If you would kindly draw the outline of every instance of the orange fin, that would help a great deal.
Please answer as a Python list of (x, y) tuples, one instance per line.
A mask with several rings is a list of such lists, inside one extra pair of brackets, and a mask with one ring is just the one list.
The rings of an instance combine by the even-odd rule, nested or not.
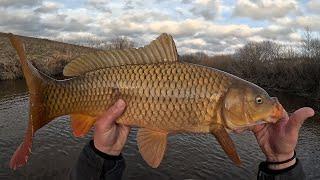
[(137, 139), (139, 150), (143, 158), (147, 163), (149, 165), (153, 168), (157, 168), (160, 164), (162, 160), (163, 159), (167, 144), (167, 132), (160, 132), (142, 128), (138, 130)]
[(78, 137), (82, 137), (88, 133), (88, 132), (91, 128), (95, 122), (97, 120), (94, 117), (82, 114), (72, 114), (71, 117), (71, 124), (73, 131), (74, 136)]
[(219, 127), (212, 128), (211, 132), (216, 138), (219, 143), (222, 147), (222, 148), (232, 161), (237, 165), (241, 165), (241, 161), (239, 156), (238, 155), (234, 144), (232, 140), (227, 132), (225, 128), (219, 126)]

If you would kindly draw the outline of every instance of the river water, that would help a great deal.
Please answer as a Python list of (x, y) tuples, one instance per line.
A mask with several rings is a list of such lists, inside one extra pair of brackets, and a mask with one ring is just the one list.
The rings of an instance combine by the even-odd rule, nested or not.
[[(0, 179), (67, 179), (69, 171), (73, 166), (82, 148), (92, 137), (92, 132), (83, 138), (74, 138), (71, 132), (69, 117), (67, 116), (56, 119), (38, 131), (37, 132), (33, 142), (32, 154), (26, 166), (15, 171), (8, 169), (8, 163), (12, 154), (22, 141), (27, 126), (28, 116), (28, 97), (24, 80), (17, 80), (15, 81), (0, 81)], [(225, 179), (255, 179), (258, 169), (258, 164), (265, 159), (252, 133), (248, 132), (241, 134), (231, 134), (243, 163), (241, 167), (235, 166), (226, 156), (212, 135), (203, 135), (181, 134), (169, 137), (169, 143), (166, 155), (159, 168), (155, 169), (150, 168), (143, 160), (140, 155), (135, 140), (137, 129), (133, 129), (130, 134), (123, 153), (127, 164), (127, 168), (124, 175), (124, 179)], [(317, 107), (318, 111), (316, 116), (306, 122), (303, 126), (301, 131), (297, 148), (297, 155), (301, 161), (308, 179), (320, 179), (320, 120), (319, 109), (320, 103), (303, 98), (276, 93), (280, 101), (289, 112), (303, 106)]]

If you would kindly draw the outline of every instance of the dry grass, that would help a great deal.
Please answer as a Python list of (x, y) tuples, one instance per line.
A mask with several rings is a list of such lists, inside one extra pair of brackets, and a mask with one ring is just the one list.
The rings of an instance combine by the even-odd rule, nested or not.
[[(34, 65), (38, 69), (48, 75), (52, 76), (61, 74), (64, 66), (71, 60), (80, 55), (86, 53), (96, 51), (95, 49), (81, 46), (74, 45), (42, 39), (27, 37), (20, 36), (26, 45), (26, 49), (27, 57)], [(3, 33), (0, 33), (0, 80), (5, 80), (21, 78), (22, 74), (18, 57), (15, 51), (11, 45), (7, 34)]]

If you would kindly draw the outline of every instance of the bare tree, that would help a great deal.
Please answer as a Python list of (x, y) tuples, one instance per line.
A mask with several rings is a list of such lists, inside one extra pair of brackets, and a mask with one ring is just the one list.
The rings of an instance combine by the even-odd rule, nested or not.
[(110, 41), (111, 43), (109, 47), (109, 49), (122, 49), (133, 48), (135, 45), (135, 43), (126, 37), (119, 37), (114, 39), (113, 39)]
[(286, 45), (288, 46), (283, 46), (282, 51), (280, 57), (286, 60), (290, 60), (295, 59), (301, 56), (299, 55), (298, 50), (298, 49), (291, 45)]
[(320, 59), (320, 40), (314, 36), (310, 28), (308, 27), (306, 27), (305, 30), (303, 42), (303, 47), (302, 45), (303, 51), (303, 56), (312, 59)]
[(110, 40), (105, 39), (101, 38), (102, 39), (96, 38), (86, 38), (82, 40), (75, 43), (75, 44), (83, 46), (92, 47), (97, 49), (106, 50), (119, 49), (123, 49), (132, 48), (136, 46), (136, 43), (128, 38), (126, 37), (117, 37)]
[(305, 29), (304, 36), (303, 45), (304, 55), (307, 57), (311, 56), (310, 55), (311, 47), (311, 43), (312, 35), (311, 31), (309, 27), (306, 27)]
[(236, 51), (235, 56), (238, 60), (244, 61), (252, 63), (259, 62), (266, 62), (274, 60), (280, 58), (281, 51), (281, 45), (271, 41), (263, 41), (261, 42), (251, 42), (247, 43), (244, 47), (241, 48)]

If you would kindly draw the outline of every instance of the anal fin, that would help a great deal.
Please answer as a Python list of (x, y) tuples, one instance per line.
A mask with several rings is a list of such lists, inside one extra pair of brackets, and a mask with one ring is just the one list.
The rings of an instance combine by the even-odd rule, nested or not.
[(222, 148), (231, 160), (237, 165), (241, 165), (241, 161), (239, 155), (238, 155), (234, 144), (232, 140), (224, 127), (220, 126), (216, 126), (212, 128), (211, 129), (211, 133), (214, 135), (221, 146)]
[(156, 168), (159, 166), (164, 156), (166, 150), (167, 142), (167, 137), (168, 133), (167, 132), (163, 132), (155, 131), (143, 128), (142, 128), (138, 130), (137, 138), (139, 150), (143, 158), (151, 167)]
[(71, 124), (73, 131), (74, 136), (78, 137), (82, 137), (88, 133), (88, 132), (91, 128), (95, 122), (96, 118), (88, 115), (80, 114), (71, 114)]

